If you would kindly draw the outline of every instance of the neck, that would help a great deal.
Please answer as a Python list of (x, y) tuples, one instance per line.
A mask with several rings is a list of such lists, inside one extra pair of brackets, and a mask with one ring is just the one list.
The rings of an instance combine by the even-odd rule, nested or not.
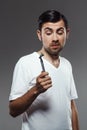
[(42, 53), (44, 56), (44, 58), (57, 68), (58, 67), (60, 62), (59, 55), (52, 55), (48, 53), (44, 50), (43, 51), (43, 47), (40, 51), (37, 52), (40, 54)]

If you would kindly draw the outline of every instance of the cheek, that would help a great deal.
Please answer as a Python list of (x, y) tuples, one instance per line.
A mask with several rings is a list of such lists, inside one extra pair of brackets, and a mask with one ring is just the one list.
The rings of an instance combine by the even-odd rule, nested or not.
[(66, 40), (65, 36), (62, 40), (64, 43)]
[(66, 34), (65, 34), (61, 37), (61, 41), (64, 42), (66, 41)]
[(59, 41), (62, 47), (63, 46), (64, 46), (66, 42), (66, 37), (64, 36), (60, 38)]
[(63, 38), (63, 42), (62, 40), (63, 46), (64, 46), (66, 42), (66, 38)]
[(43, 36), (42, 38), (42, 42), (45, 44), (49, 44), (51, 40), (51, 38), (46, 36)]

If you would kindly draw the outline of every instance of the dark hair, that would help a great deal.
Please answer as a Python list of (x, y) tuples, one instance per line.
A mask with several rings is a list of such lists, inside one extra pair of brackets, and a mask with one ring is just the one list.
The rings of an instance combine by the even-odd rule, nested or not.
[(65, 25), (66, 29), (68, 28), (68, 22), (65, 16), (59, 12), (55, 10), (48, 10), (46, 11), (39, 16), (38, 21), (38, 29), (41, 30), (43, 24), (47, 22), (53, 22), (53, 23), (57, 22), (61, 20), (63, 20)]

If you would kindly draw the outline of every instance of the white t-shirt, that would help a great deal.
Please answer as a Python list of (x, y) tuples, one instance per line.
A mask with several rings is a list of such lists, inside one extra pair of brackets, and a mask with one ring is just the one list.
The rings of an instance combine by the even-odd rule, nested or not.
[[(45, 92), (39, 95), (28, 109), (27, 111), (22, 114), (22, 130), (72, 130), (71, 117), (71, 108), (70, 104), (72, 99), (76, 99), (78, 97), (77, 94), (73, 77), (71, 64), (70, 63), (69, 61), (62, 57), (60, 57), (60, 64), (58, 68), (55, 67), (46, 60), (43, 57), (44, 67), (45, 65), (45, 70), (48, 72), (52, 79), (52, 87), (50, 88)], [(10, 96), (9, 95), (9, 100), (12, 100), (17, 98), (21, 96), (25, 93), (32, 87), (33, 87), (36, 82), (36, 77), (41, 73), (42, 69), (39, 57), (39, 54), (36, 52), (32, 53), (32, 54), (22, 57), (17, 63), (14, 70), (13, 79)]]

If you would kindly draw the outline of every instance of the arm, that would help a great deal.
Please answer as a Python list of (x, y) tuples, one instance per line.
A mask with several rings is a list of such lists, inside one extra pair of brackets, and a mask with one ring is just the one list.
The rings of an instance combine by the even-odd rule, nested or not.
[(15, 117), (21, 114), (26, 111), (37, 97), (38, 95), (44, 92), (49, 88), (52, 86), (51, 78), (49, 77), (47, 72), (43, 72), (37, 77), (36, 81), (36, 85), (33, 87), (26, 93), (22, 96), (16, 99), (9, 102), (9, 107), (10, 115), (14, 117)]
[(78, 114), (77, 110), (74, 100), (71, 100), (71, 104), (72, 116), (72, 126), (73, 130), (79, 130), (79, 127)]

